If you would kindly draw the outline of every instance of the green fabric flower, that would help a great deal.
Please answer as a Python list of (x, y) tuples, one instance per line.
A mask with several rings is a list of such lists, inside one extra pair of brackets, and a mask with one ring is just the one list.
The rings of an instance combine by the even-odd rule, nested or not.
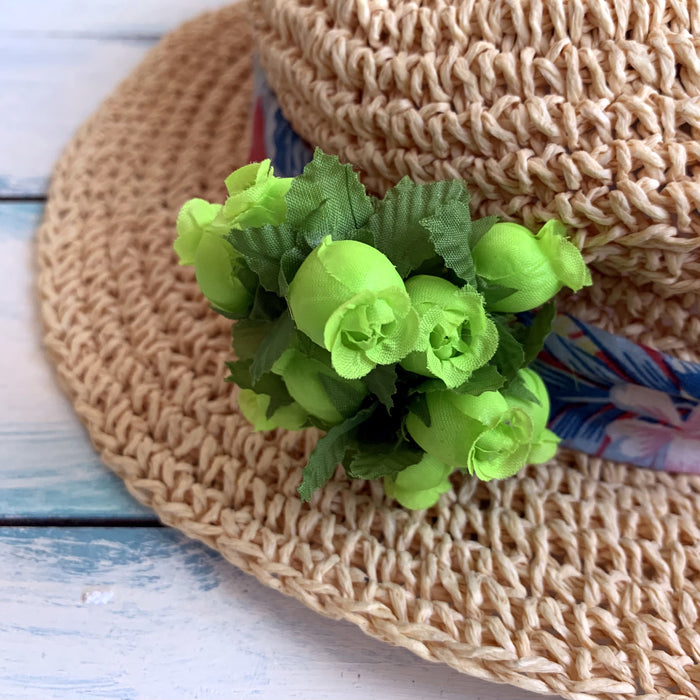
[(527, 463), (538, 464), (549, 461), (556, 453), (560, 438), (546, 427), (549, 418), (550, 408), (550, 400), (545, 384), (537, 373), (532, 370), (526, 368), (519, 371), (518, 376), (525, 388), (535, 396), (539, 402), (529, 401), (519, 396), (515, 396), (507, 390), (504, 393), (505, 399), (510, 407), (523, 409), (529, 414), (533, 422), (533, 437)]
[(444, 381), (447, 387), (453, 388), (465, 382), (474, 370), (486, 364), (494, 354), (498, 345), (498, 333), (495, 324), (485, 314), (483, 297), (470, 285), (460, 288), (442, 278), (419, 274), (406, 282), (406, 289), (420, 320), (416, 350), (401, 361), (401, 365), (409, 371), (426, 376), (438, 377)]
[(305, 426), (307, 419), (307, 415), (303, 408), (296, 403), (285, 405), (277, 409), (271, 417), (267, 418), (267, 412), (270, 402), (270, 396), (263, 394), (259, 394), (249, 389), (240, 389), (238, 397), (238, 404), (242, 414), (252, 424), (255, 431), (266, 431), (278, 428), (283, 428), (289, 430), (298, 430)]
[(452, 471), (451, 467), (426, 454), (421, 461), (404, 469), (394, 477), (384, 477), (384, 489), (387, 496), (395, 499), (403, 506), (410, 509), (417, 510), (428, 508), (432, 506), (438, 501), (440, 494), (447, 492), (452, 488), (448, 477)]
[(212, 204), (202, 199), (195, 198), (188, 201), (183, 205), (179, 213), (176, 224), (177, 236), (173, 246), (180, 259), (179, 265), (194, 265), (196, 253), (202, 237), (205, 232), (217, 234), (222, 236), (228, 232), (228, 228), (223, 225), (219, 215), (223, 207), (218, 204)]
[(250, 227), (259, 227), (264, 224), (279, 225), (285, 221), (287, 210), (285, 197), (292, 184), (292, 178), (278, 178), (274, 176), (270, 158), (258, 163), (253, 163), (238, 169), (227, 178), (225, 182), (229, 195), (223, 207), (222, 216), (231, 228), (244, 229)]
[(320, 348), (312, 357), (294, 348), (288, 348), (273, 366), (272, 371), (282, 377), (290, 396), (309, 414), (331, 425), (337, 424), (356, 413), (369, 390), (361, 380), (351, 380), (343, 379), (333, 370), (328, 353)]
[(491, 311), (515, 313), (534, 309), (552, 298), (565, 286), (575, 291), (592, 284), (591, 276), (578, 248), (565, 238), (566, 230), (561, 221), (549, 220), (535, 236), (525, 227), (512, 223), (499, 223), (492, 226), (473, 248), (472, 254), (477, 274), (492, 284), (516, 290), (514, 293), (489, 305)]
[(450, 466), (465, 469), (470, 473), (485, 481), (511, 476), (526, 464), (533, 435), (533, 419), (521, 408), (510, 407), (502, 394), (498, 392), (485, 392), (477, 396), (456, 393), (447, 391), (428, 393), (426, 397), (430, 420), (430, 427), (417, 415), (409, 411), (406, 424), (409, 434), (427, 453)]
[(418, 318), (412, 307), (402, 279), (391, 262), (378, 250), (361, 242), (349, 240), (332, 241), (331, 236), (326, 236), (321, 243), (304, 261), (291, 282), (288, 292), (288, 303), (297, 327), (316, 343), (331, 352), (332, 366), (340, 376), (349, 379), (357, 379), (366, 375), (378, 364), (392, 364), (402, 359), (413, 349), (418, 333)]
[(222, 207), (199, 199), (192, 199), (185, 203), (180, 212), (176, 225), (178, 236), (174, 244), (182, 265), (194, 265), (197, 282), (203, 294), (215, 308), (236, 316), (246, 315), (252, 304), (254, 296), (240, 278), (244, 263), (231, 245), (223, 236), (229, 229), (221, 217)]

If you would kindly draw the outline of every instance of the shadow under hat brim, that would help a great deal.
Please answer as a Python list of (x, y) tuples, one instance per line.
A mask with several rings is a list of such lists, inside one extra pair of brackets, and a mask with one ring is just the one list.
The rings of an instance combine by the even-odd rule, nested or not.
[(527, 468), (510, 480), (486, 483), (455, 475), (454, 490), (429, 511), (407, 512), (384, 497), (381, 484), (348, 480), (341, 472), (307, 505), (296, 494), (302, 467), (319, 434), (314, 431), (255, 433), (237, 410), (236, 389), (224, 382), (230, 349), (230, 323), (210, 310), (198, 291), (192, 269), (179, 267), (172, 246), (175, 217), (184, 200), (196, 196), (222, 201), (225, 176), (247, 161), (252, 81), (252, 41), (245, 24), (246, 6), (237, 5), (198, 18), (166, 37), (78, 132), (56, 167), (43, 224), (38, 235), (39, 289), (47, 352), (104, 462), (124, 480), (130, 492), (166, 523), (220, 551), (231, 563), (326, 616), (350, 620), (370, 635), (475, 676), (570, 698), (696, 697), (700, 681), (700, 550), (700, 478), (647, 471), (563, 451), (550, 464)]

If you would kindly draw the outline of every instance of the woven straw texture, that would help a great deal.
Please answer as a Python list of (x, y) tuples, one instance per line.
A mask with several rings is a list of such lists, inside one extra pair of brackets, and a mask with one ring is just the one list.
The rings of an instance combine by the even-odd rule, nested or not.
[(579, 243), (604, 273), (629, 275), (638, 283), (656, 282), (658, 293), (698, 290), (700, 229), (700, 0), (418, 0), (253, 0), (254, 24), (263, 66), (289, 119), (301, 136), (367, 171), (366, 184), (381, 192), (406, 173), (419, 182), (458, 177), (470, 183), (478, 213), (523, 218), (529, 224), (556, 216), (572, 227)]
[[(301, 469), (317, 436), (314, 432), (254, 434), (236, 409), (236, 390), (223, 381), (230, 350), (229, 323), (206, 308), (190, 268), (178, 268), (172, 248), (176, 212), (191, 195), (224, 199), (223, 177), (245, 161), (250, 93), (250, 39), (244, 25), (244, 7), (235, 6), (193, 21), (166, 38), (78, 133), (57, 166), (38, 243), (40, 296), (48, 350), (60, 378), (102, 457), (140, 501), (155, 509), (162, 521), (217, 549), (232, 563), (324, 615), (351, 620), (366, 633), (472, 675), (576, 699), (700, 698), (700, 478), (668, 475), (564, 452), (549, 465), (528, 468), (504, 482), (484, 484), (472, 478), (454, 477), (455, 490), (427, 512), (407, 512), (386, 501), (380, 483), (350, 482), (340, 473), (306, 506), (296, 496)], [(644, 292), (602, 276), (589, 297), (568, 302), (582, 317), (697, 362), (700, 326), (688, 309), (694, 298), (689, 292), (663, 302), (651, 289)], [(637, 248), (650, 260), (666, 261), (677, 239), (669, 236), (666, 252), (643, 236)]]

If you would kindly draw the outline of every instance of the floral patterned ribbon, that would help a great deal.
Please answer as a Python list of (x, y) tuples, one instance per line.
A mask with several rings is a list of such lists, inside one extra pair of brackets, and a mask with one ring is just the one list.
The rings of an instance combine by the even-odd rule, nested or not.
[[(563, 446), (604, 458), (672, 472), (700, 473), (700, 364), (685, 362), (601, 330), (567, 315), (559, 315), (542, 352), (533, 366), (546, 383), (551, 399), (550, 429), (562, 438)], [(276, 175), (286, 177), (298, 175), (312, 158), (312, 148), (294, 132), (286, 118), (260, 67), (255, 65), (255, 92), (251, 162), (271, 158)]]

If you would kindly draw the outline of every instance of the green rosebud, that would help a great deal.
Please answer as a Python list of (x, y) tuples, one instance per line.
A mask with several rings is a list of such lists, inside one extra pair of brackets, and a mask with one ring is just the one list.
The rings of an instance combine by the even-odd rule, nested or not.
[(512, 294), (489, 305), (489, 311), (515, 313), (534, 309), (554, 297), (565, 285), (575, 291), (592, 284), (591, 275), (577, 247), (567, 240), (565, 226), (559, 220), (549, 220), (535, 236), (525, 227), (512, 223), (499, 223), (492, 226), (473, 248), (472, 252), (476, 273), (489, 283), (516, 290)]
[(312, 357), (295, 348), (288, 348), (273, 366), (272, 371), (281, 377), (290, 395), (308, 414), (320, 419), (330, 425), (335, 425), (356, 413), (369, 390), (361, 380), (349, 380), (341, 378), (330, 365), (330, 356), (326, 351), (316, 347), (318, 351)]
[(228, 228), (223, 224), (219, 216), (222, 209), (222, 205), (210, 203), (202, 199), (195, 198), (185, 202), (180, 211), (176, 223), (177, 237), (173, 246), (179, 257), (179, 265), (194, 265), (197, 251), (203, 234), (207, 232), (223, 236), (228, 232)]
[(263, 394), (259, 394), (249, 389), (240, 389), (238, 397), (238, 405), (243, 415), (252, 425), (255, 431), (266, 431), (278, 428), (283, 428), (289, 430), (298, 430), (306, 426), (307, 414), (296, 402), (279, 407), (268, 419), (267, 412), (270, 402), (270, 396)]
[(202, 199), (192, 199), (185, 203), (179, 214), (176, 225), (178, 236), (174, 244), (182, 265), (194, 265), (197, 282), (203, 294), (215, 308), (235, 316), (244, 316), (249, 310), (253, 301), (253, 294), (243, 282), (241, 273), (245, 270), (243, 260), (224, 237), (230, 227), (224, 223), (221, 215), (222, 205), (211, 204)]
[(223, 207), (222, 215), (230, 228), (243, 229), (250, 227), (258, 227), (264, 224), (279, 225), (285, 221), (287, 210), (285, 197), (292, 184), (292, 178), (278, 178), (274, 176), (270, 159), (246, 165), (232, 173), (225, 181), (229, 196)]
[(287, 296), (289, 307), (297, 327), (317, 344), (331, 352), (332, 366), (342, 378), (357, 379), (363, 377), (379, 364), (392, 364), (402, 359), (413, 349), (418, 333), (418, 320), (402, 279), (389, 259), (379, 251), (364, 243), (350, 240), (332, 241), (331, 236), (326, 236), (318, 247), (307, 256), (291, 282)]
[(442, 278), (426, 275), (419, 275), (408, 279), (405, 285), (413, 306), (419, 317), (419, 331), (415, 351), (401, 361), (401, 366), (410, 371), (421, 375), (436, 377), (443, 380), (447, 387), (453, 388), (467, 381), (473, 372), (487, 363), (495, 353), (498, 345), (498, 332), (492, 320), (486, 316), (483, 298), (476, 289), (468, 285), (460, 288)]
[(406, 428), (411, 436), (428, 454), (453, 467), (465, 469), (470, 473), (485, 481), (510, 477), (526, 464), (533, 435), (533, 420), (522, 408), (511, 408), (502, 394), (498, 392), (485, 392), (477, 396), (446, 391), (425, 394), (430, 418), (430, 426), (426, 425), (419, 416), (410, 411), (406, 421)]
[(426, 453), (421, 461), (404, 469), (394, 477), (384, 477), (384, 488), (386, 496), (396, 499), (402, 506), (414, 510), (426, 509), (432, 506), (438, 501), (440, 494), (447, 492), (452, 488), (449, 478), (452, 468)]
[(532, 370), (526, 368), (520, 370), (518, 374), (523, 386), (540, 402), (530, 401), (519, 396), (515, 396), (512, 392), (504, 391), (505, 399), (510, 407), (525, 410), (530, 416), (533, 422), (533, 437), (527, 463), (538, 464), (549, 461), (556, 453), (560, 438), (546, 427), (549, 418), (550, 408), (549, 396), (545, 385), (540, 376)]

